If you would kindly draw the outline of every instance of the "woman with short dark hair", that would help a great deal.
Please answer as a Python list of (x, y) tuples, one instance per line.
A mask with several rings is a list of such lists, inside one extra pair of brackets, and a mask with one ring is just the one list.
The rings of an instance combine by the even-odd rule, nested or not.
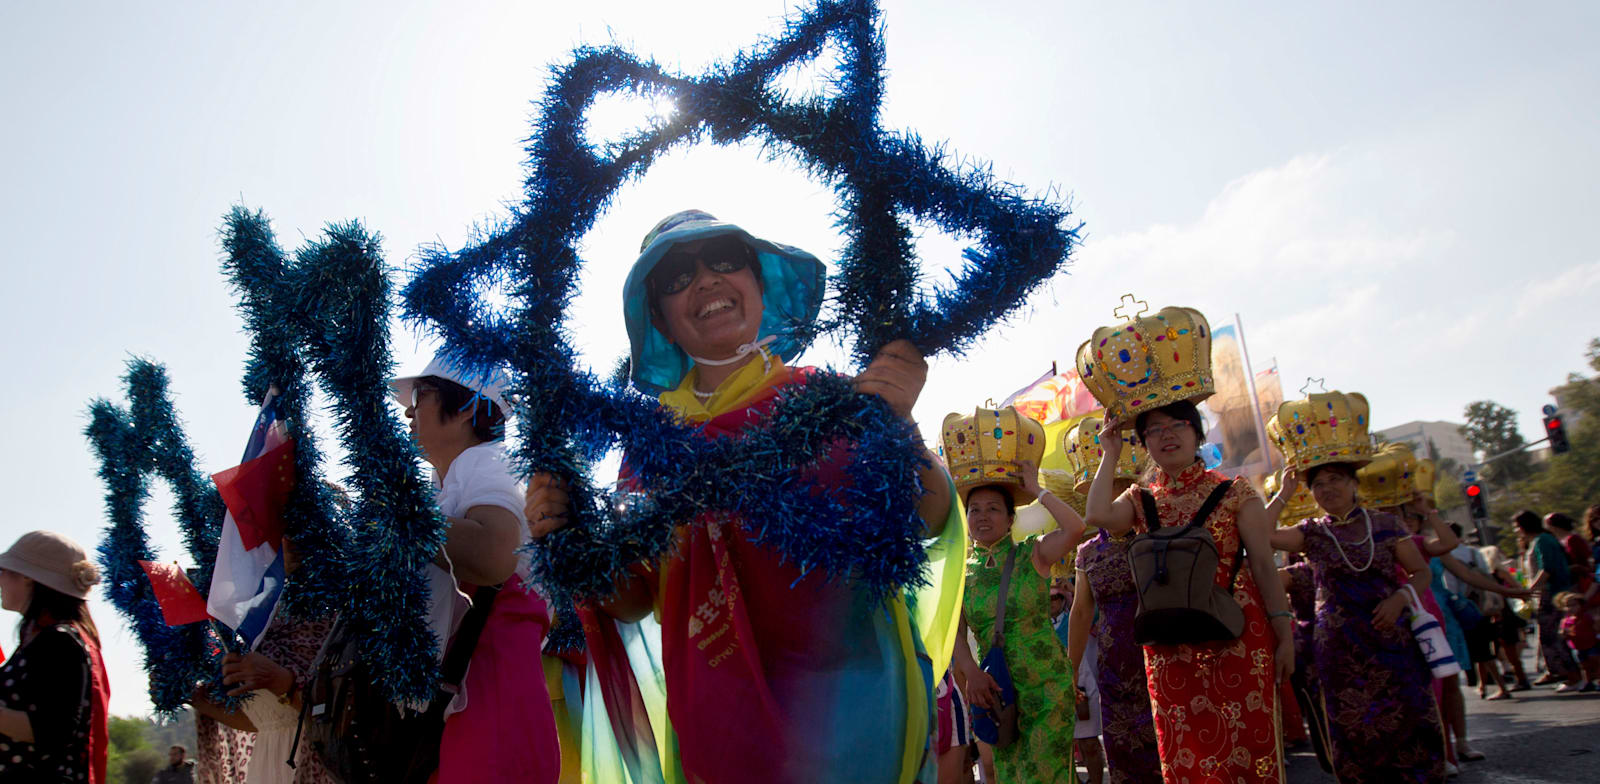
[[(1269, 538), (1273, 525), (1257, 492), (1246, 482), (1234, 481), (1203, 524), (1215, 542), (1220, 557), (1213, 584), (1230, 592), (1244, 613), (1244, 632), (1235, 640), (1143, 646), (1163, 772), (1168, 781), (1209, 780), (1272, 782), (1283, 780), (1276, 681), (1284, 680), (1293, 668), (1292, 616), (1273, 560)], [(1121, 425), (1108, 419), (1101, 441), (1105, 453), (1089, 490), (1086, 521), (1117, 537), (1131, 530), (1186, 526), (1216, 488), (1231, 480), (1205, 467), (1197, 452), (1204, 436), (1202, 419), (1194, 403), (1184, 400), (1139, 413), (1133, 426), (1156, 466), (1143, 481), (1113, 499), (1116, 465), (1123, 443), (1114, 433)], [(1145, 505), (1152, 501), (1160, 520), (1148, 520)]]
[(1553, 595), (1570, 589), (1572, 581), (1566, 554), (1557, 538), (1545, 530), (1543, 520), (1535, 513), (1525, 508), (1511, 518), (1517, 528), (1518, 539), (1525, 553), (1524, 568), (1528, 588), (1534, 591), (1537, 598), (1535, 619), (1538, 627), (1539, 643), (1548, 672), (1533, 684), (1544, 685), (1562, 681), (1557, 691), (1572, 691), (1579, 688), (1580, 675), (1560, 634), (1561, 610), (1554, 605)]
[(45, 531), (24, 533), (0, 558), (0, 607), (23, 615), (18, 628), (19, 646), (0, 670), (0, 781), (5, 783), (60, 782), (105, 782), (107, 760), (107, 710), (109, 688), (97, 630), (85, 600), (100, 576), (82, 547), (64, 535)]

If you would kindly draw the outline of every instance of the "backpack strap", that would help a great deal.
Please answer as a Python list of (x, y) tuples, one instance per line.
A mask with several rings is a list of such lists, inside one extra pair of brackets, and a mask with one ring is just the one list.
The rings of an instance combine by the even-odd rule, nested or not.
[(1006, 558), (1002, 569), (996, 603), (994, 628), (991, 638), (991, 648), (999, 648), (1003, 650), (1004, 625), (1007, 603), (1007, 597), (1011, 575), (1014, 569), (1018, 546), (1012, 542), (1011, 549)]
[(1152, 494), (1144, 488), (1138, 487), (1135, 494), (1139, 497), (1147, 525), (1147, 531), (1154, 531), (1161, 527), (1158, 510)]

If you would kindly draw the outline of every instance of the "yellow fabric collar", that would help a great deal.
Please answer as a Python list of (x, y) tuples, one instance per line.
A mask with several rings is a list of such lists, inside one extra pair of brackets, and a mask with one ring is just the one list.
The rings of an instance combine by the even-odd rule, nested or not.
[(752, 397), (788, 377), (789, 371), (779, 356), (766, 353), (767, 362), (759, 361), (763, 356), (756, 355), (721, 383), (709, 398), (703, 401), (695, 394), (695, 383), (698, 378), (699, 367), (692, 368), (677, 388), (660, 394), (659, 400), (662, 405), (672, 410), (684, 421), (700, 423), (741, 407)]

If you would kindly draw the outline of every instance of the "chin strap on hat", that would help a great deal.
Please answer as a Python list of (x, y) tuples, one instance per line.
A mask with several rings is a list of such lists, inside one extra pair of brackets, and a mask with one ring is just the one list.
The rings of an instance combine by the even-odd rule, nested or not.
[(751, 342), (740, 345), (733, 355), (726, 359), (714, 360), (688, 355), (696, 364), (710, 366), (724, 366), (740, 362), (751, 353), (759, 351), (761, 353), (766, 370), (771, 371), (771, 356), (765, 347), (778, 339), (775, 335), (770, 335)]

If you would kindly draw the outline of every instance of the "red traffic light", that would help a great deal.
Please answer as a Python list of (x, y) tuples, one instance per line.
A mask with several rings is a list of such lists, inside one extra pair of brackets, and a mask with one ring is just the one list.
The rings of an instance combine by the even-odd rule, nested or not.
[(1470, 497), (1477, 497), (1481, 492), (1481, 487), (1476, 484), (1471, 484), (1466, 487), (1465, 490), (1466, 495)]
[(1562, 420), (1558, 417), (1550, 417), (1545, 420), (1546, 429), (1553, 431), (1562, 429)]

